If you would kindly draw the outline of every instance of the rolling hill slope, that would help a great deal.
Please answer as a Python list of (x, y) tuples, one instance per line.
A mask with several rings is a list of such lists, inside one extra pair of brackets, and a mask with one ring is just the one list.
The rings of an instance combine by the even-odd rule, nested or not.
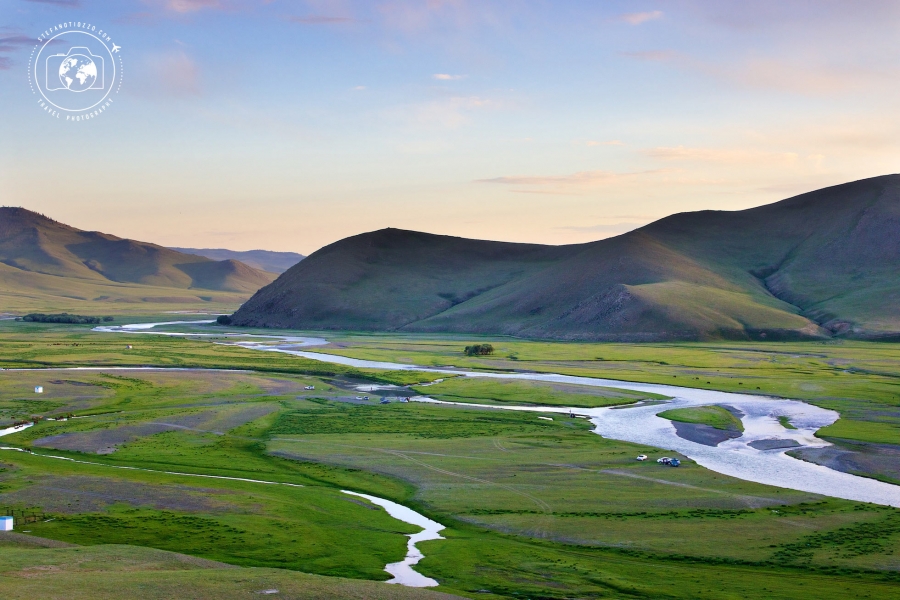
[(22, 208), (0, 207), (0, 282), (4, 307), (30, 305), (70, 307), (72, 301), (97, 302), (216, 302), (237, 303), (275, 278), (275, 274), (255, 269), (235, 260), (216, 261), (194, 255), (181, 253), (153, 244), (124, 239), (103, 233), (82, 231)]
[(705, 211), (673, 215), (618, 237), (585, 244), (558, 247), (483, 241), (388, 229), (347, 238), (317, 251), (256, 293), (233, 317), (236, 324), (314, 329), (489, 333), (541, 338), (623, 341), (731, 338), (799, 339), (846, 335), (875, 338), (900, 333), (900, 175), (890, 175), (839, 185), (745, 211)]

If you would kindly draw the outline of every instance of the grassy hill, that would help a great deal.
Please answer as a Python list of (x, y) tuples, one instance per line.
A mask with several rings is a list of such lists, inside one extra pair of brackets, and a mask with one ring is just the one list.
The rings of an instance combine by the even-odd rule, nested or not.
[(900, 175), (889, 175), (827, 188), (761, 207), (742, 211), (705, 211), (672, 215), (628, 234), (587, 244), (554, 246), (483, 241), (390, 229), (350, 237), (319, 250), (261, 289), (234, 316), (235, 324), (299, 328), (503, 334), (539, 338), (636, 341), (678, 339), (802, 339), (834, 336), (885, 337), (900, 331)]
[(0, 300), (5, 310), (27, 310), (37, 308), (80, 309), (117, 303), (130, 305), (148, 303), (190, 306), (214, 303), (237, 305), (250, 294), (273, 280), (275, 275), (234, 260), (217, 261), (195, 255), (181, 253), (153, 244), (120, 238), (103, 233), (82, 231), (22, 208), (0, 207)]
[(236, 260), (254, 268), (269, 272), (278, 274), (282, 273), (305, 258), (304, 255), (292, 252), (278, 252), (263, 250), (237, 251), (225, 249), (204, 249), (173, 247), (169, 248), (182, 253), (197, 255), (220, 261), (230, 259)]

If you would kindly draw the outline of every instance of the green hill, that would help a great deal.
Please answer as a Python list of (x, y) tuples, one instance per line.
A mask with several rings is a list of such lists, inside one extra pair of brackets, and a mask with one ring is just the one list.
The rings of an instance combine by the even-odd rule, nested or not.
[(707, 211), (677, 214), (618, 237), (581, 245), (547, 246), (475, 240), (390, 229), (350, 237), (319, 250), (262, 288), (234, 314), (234, 322), (241, 325), (325, 329), (502, 334), (539, 338), (630, 341), (678, 339), (801, 339), (833, 336), (878, 337), (897, 335), (900, 325), (900, 175), (890, 175), (839, 185), (745, 211)]
[(37, 307), (78, 308), (79, 303), (174, 303), (185, 304), (214, 302), (236, 304), (275, 278), (275, 274), (255, 269), (235, 260), (214, 261), (204, 257), (177, 252), (157, 245), (121, 238), (103, 233), (82, 231), (22, 208), (0, 207), (0, 298), (6, 311)]

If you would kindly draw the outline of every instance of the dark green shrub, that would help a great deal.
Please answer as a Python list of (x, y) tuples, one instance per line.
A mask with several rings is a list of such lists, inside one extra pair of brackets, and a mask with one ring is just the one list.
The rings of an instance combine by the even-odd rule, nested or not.
[(476, 356), (491, 355), (494, 351), (494, 347), (490, 344), (476, 344), (474, 345), (466, 346), (464, 350), (465, 356)]

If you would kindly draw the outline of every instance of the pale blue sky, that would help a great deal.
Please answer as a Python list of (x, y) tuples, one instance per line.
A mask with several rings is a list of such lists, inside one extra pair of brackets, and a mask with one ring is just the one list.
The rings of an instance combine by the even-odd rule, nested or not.
[[(272, 0), (0, 0), (0, 204), (24, 206), (76, 226), (168, 245), (292, 250), (306, 253), (345, 236), (387, 226), (474, 237), (552, 243), (581, 242), (613, 235), (672, 213), (689, 210), (746, 208), (846, 180), (900, 171), (900, 120), (898, 116), (900, 3), (893, 1), (684, 1), (634, 2), (520, 1)], [(126, 76), (114, 106), (95, 120), (65, 124), (38, 110), (25, 73), (34, 38), (53, 22), (87, 20), (109, 30), (121, 47)]]

